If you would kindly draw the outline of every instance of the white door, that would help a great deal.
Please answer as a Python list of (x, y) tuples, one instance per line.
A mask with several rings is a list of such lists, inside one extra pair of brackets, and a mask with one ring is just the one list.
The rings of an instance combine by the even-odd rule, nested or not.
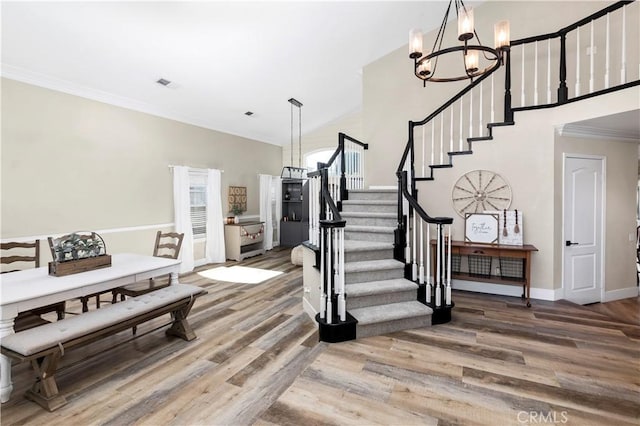
[(601, 302), (601, 294), (603, 271), (602, 259), (603, 183), (604, 160), (600, 158), (585, 157), (566, 155), (564, 169), (564, 272), (563, 283), (565, 299), (581, 304)]

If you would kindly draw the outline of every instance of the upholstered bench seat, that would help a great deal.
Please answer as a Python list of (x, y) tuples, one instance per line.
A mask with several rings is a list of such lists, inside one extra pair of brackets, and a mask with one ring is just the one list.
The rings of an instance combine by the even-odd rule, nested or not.
[(165, 333), (180, 337), (188, 341), (196, 337), (186, 319), (196, 297), (206, 293), (201, 287), (183, 284), (176, 284), (93, 311), (74, 316), (2, 337), (1, 348), (3, 354), (20, 361), (32, 360), (32, 364), (38, 376), (35, 383), (25, 396), (51, 411), (65, 404), (66, 400), (58, 391), (54, 376), (58, 359), (71, 347), (87, 344), (167, 313), (171, 313), (172, 325)]

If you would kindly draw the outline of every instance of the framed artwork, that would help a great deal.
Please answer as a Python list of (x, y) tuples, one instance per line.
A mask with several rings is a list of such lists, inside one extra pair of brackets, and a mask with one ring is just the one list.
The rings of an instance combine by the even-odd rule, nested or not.
[(465, 242), (493, 244), (498, 243), (499, 215), (495, 214), (475, 213), (467, 213), (465, 216)]
[(247, 187), (229, 186), (228, 199), (228, 203), (230, 211), (236, 211), (243, 212), (247, 210)]

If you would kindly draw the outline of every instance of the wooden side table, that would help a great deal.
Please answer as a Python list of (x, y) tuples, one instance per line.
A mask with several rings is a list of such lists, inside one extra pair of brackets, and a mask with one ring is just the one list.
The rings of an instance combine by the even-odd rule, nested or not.
[[(471, 281), (487, 282), (511, 285), (522, 285), (523, 289), (522, 297), (526, 302), (527, 307), (531, 307), (530, 298), (531, 253), (539, 250), (534, 245), (525, 245), (521, 246), (515, 245), (487, 244), (470, 243), (462, 241), (451, 240), (451, 251), (452, 255), (468, 256), (476, 256), (494, 258), (499, 258), (502, 262), (515, 261), (521, 260), (522, 264), (522, 272), (521, 277), (511, 276), (505, 274), (501, 267), (501, 275), (491, 275), (491, 263), (486, 274), (481, 271), (469, 272), (464, 272), (454, 271), (452, 266), (452, 278), (463, 279)], [(433, 257), (434, 273), (437, 274), (436, 267), (436, 240), (431, 240)]]

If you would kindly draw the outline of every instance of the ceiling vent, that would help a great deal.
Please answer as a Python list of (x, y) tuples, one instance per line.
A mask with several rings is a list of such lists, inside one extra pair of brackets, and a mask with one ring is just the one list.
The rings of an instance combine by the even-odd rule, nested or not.
[(163, 78), (161, 78), (155, 82), (157, 83), (164, 86), (168, 86), (170, 83), (171, 85), (171, 81), (167, 80)]

